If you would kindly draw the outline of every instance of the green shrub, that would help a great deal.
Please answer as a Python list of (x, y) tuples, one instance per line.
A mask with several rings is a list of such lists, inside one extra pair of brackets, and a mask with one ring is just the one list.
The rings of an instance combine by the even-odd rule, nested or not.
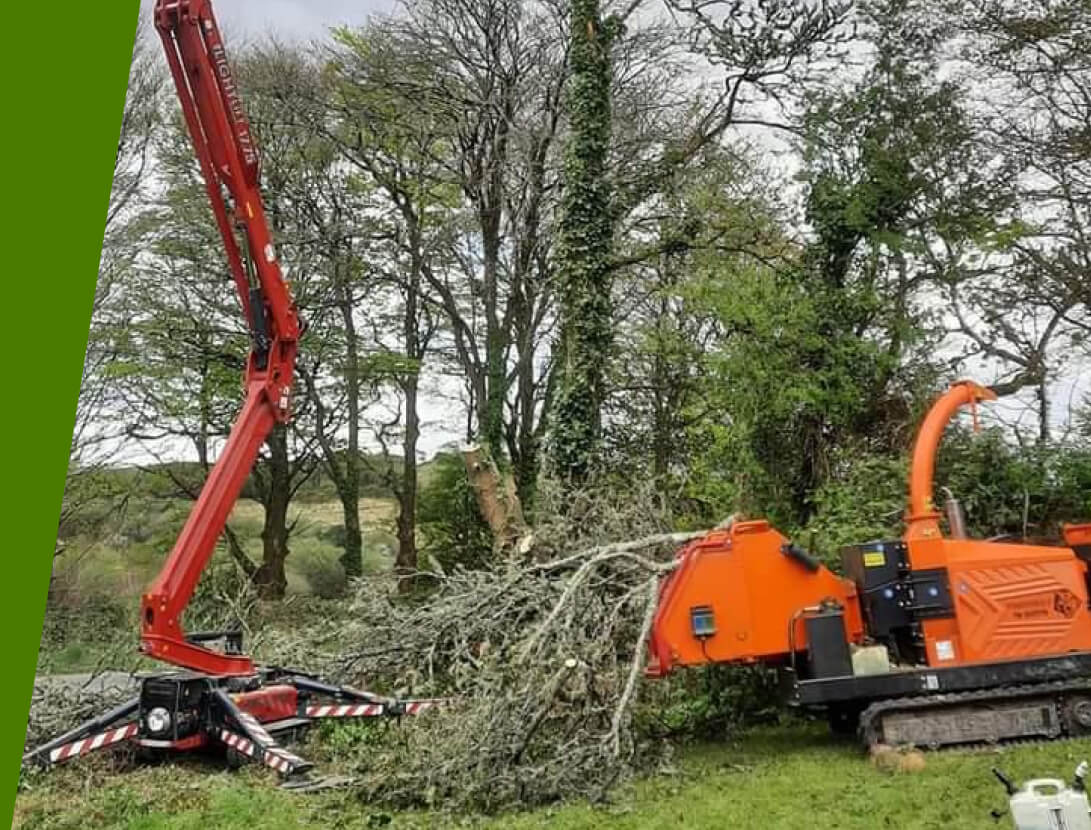
[(293, 568), (304, 577), (312, 595), (324, 599), (334, 599), (344, 595), (347, 585), (346, 573), (337, 559), (336, 551), (331, 550), (329, 555), (310, 551), (294, 553)]
[(956, 427), (948, 431), (937, 462), (937, 503), (943, 499), (939, 487), (947, 486), (962, 502), (971, 534), (983, 537), (1005, 534), (1034, 537), (1056, 537), (1062, 522), (1091, 518), (1091, 447), (1053, 443), (1022, 445), (1011, 440), (998, 428), (974, 435), (968, 429)]
[(245, 628), (256, 602), (256, 591), (241, 569), (232, 559), (214, 557), (202, 575), (195, 591), (185, 610), (185, 629), (191, 632), (237, 630)]
[(840, 549), (844, 546), (873, 540), (900, 536), (906, 501), (907, 463), (901, 458), (858, 452), (844, 451), (837, 457), (831, 479), (818, 490), (813, 499), (815, 514), (798, 541), (806, 546), (813, 544), (814, 551), (826, 564), (836, 566), (840, 560)]
[(332, 547), (343, 551), (345, 549), (347, 540), (347, 533), (344, 523), (324, 526), (315, 533), (316, 537), (322, 542)]
[(639, 731), (651, 736), (684, 736), (694, 738), (720, 739), (744, 727), (762, 723), (777, 723), (784, 715), (776, 672), (761, 666), (738, 666), (710, 665), (700, 668), (677, 672), (650, 689), (650, 699), (637, 712)]
[[(1019, 445), (997, 428), (978, 434), (958, 425), (949, 429), (940, 449), (935, 477), (934, 500), (942, 508), (945, 486), (961, 501), (970, 535), (979, 538), (1008, 535), (1018, 538), (1058, 538), (1060, 523), (1091, 517), (1091, 448), (1056, 444)], [(838, 457), (830, 478), (814, 495), (815, 515), (799, 539), (807, 545), (813, 536), (816, 551), (829, 565), (839, 563), (839, 549), (845, 545), (901, 536), (906, 507), (909, 469), (908, 457), (844, 451)]]
[(44, 618), (40, 648), (58, 651), (75, 643), (103, 643), (113, 639), (118, 631), (129, 632), (135, 631), (136, 607), (128, 602), (109, 597), (88, 595), (75, 601), (51, 600)]
[(491, 534), (477, 507), (476, 499), (468, 480), (462, 457), (454, 453), (441, 453), (432, 462), (429, 476), (420, 493), (418, 517), (418, 526), (421, 542), (419, 548), (422, 554), (445, 570), (459, 566), (469, 568), (480, 567), (490, 559), (492, 550)]

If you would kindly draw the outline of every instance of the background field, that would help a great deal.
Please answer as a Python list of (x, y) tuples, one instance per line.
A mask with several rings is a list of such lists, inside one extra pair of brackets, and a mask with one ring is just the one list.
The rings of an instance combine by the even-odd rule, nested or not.
[[(66, 539), (67, 551), (58, 559), (44, 625), (38, 674), (88, 672), (100, 668), (132, 668), (146, 665), (131, 654), (121, 664), (118, 646), (128, 631), (135, 650), (139, 596), (155, 576), (192, 503), (183, 499), (150, 496), (128, 502), (110, 534), (97, 538), (75, 534)], [(326, 500), (301, 502), (290, 510), (290, 520), (297, 522), (290, 542), (291, 554), (286, 560), (288, 607), (295, 601), (339, 593), (344, 588), (344, 574), (338, 561), (343, 549), (337, 544), (343, 523), (341, 503)], [(377, 573), (390, 569), (395, 545), (393, 499), (368, 496), (360, 500), (360, 514), (364, 537), (364, 572)], [(262, 506), (252, 499), (241, 499), (233, 510), (229, 524), (251, 558), (261, 562)], [(227, 553), (221, 544), (209, 569), (221, 577), (233, 569)], [(291, 618), (291, 614), (268, 604), (267, 612)], [(209, 577), (205, 578), (199, 591), (208, 590)]]

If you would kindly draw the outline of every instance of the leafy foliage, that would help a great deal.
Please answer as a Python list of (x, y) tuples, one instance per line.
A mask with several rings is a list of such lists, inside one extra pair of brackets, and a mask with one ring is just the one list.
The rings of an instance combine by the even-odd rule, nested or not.
[(1019, 445), (1012, 442), (998, 429), (974, 436), (963, 430), (952, 430), (941, 451), (937, 472), (938, 487), (947, 487), (962, 500), (969, 526), (974, 533), (982, 537), (1009, 535), (1017, 539), (1028, 538), (1057, 539), (1061, 522), (1078, 521), (1091, 514), (1091, 447), (1060, 444)]
[(441, 453), (435, 457), (431, 465), (428, 479), (421, 489), (419, 520), (419, 528), (421, 535), (421, 552), (446, 572), (458, 567), (476, 568), (484, 565), (492, 559), (492, 540), (489, 528), (480, 514), (461, 456), (455, 453)]
[[(1009, 537), (1015, 540), (1058, 540), (1061, 523), (1076, 521), (1091, 514), (1091, 449), (1088, 445), (1038, 444), (1023, 446), (1012, 441), (997, 427), (977, 434), (957, 424), (949, 429), (940, 451), (936, 473), (936, 501), (942, 505), (946, 487), (962, 504), (970, 534), (976, 538)], [(906, 482), (908, 470), (906, 459), (861, 451), (844, 453), (831, 479), (815, 495), (816, 513), (802, 535), (814, 540), (816, 552), (828, 563), (837, 567), (840, 546), (900, 536), (906, 501)]]

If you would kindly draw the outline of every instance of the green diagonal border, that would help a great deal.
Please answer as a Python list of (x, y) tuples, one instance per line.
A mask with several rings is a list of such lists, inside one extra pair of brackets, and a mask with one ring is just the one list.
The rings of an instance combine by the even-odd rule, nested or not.
[(5, 790), (1, 813), (11, 821), (57, 525), (81, 366), (103, 233), (111, 177), (139, 5), (138, 0), (112, 0), (104, 3), (10, 3), (5, 5), (3, 64), (3, 185), (6, 253), (0, 285), (6, 337), (0, 431), (3, 441), (3, 574), (0, 578), (0, 628), (4, 633), (0, 760), (11, 783)]

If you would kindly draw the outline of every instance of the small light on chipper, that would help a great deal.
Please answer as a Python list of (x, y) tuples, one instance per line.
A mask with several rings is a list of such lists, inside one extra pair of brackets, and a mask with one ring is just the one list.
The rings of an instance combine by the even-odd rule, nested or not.
[(691, 624), (693, 635), (699, 639), (705, 639), (714, 636), (716, 632), (715, 620), (713, 610), (710, 606), (695, 606), (690, 609), (691, 617)]

